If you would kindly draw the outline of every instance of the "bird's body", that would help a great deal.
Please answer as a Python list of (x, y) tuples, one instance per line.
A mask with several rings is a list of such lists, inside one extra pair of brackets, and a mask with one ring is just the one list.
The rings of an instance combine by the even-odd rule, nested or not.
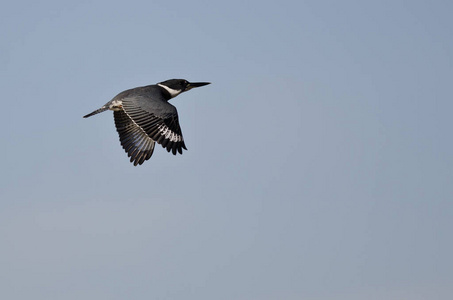
[(184, 141), (178, 118), (177, 108), (167, 102), (172, 98), (192, 88), (206, 85), (210, 83), (190, 83), (182, 79), (172, 79), (153, 85), (134, 88), (121, 92), (105, 105), (89, 114), (83, 117), (86, 118), (107, 110), (112, 110), (114, 114), (115, 125), (118, 132), (121, 144), (135, 166), (142, 163), (150, 158), (154, 150), (156, 142), (162, 145), (169, 152), (182, 154), (182, 149), (187, 150)]

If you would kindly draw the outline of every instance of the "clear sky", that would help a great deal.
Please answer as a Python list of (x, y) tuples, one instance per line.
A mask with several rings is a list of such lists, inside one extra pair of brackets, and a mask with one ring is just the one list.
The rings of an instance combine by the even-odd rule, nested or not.
[[(262, 300), (453, 299), (453, 206), (453, 165), (452, 118), (453, 40), (452, 1), (83, 1), (8, 1), (0, 6), (0, 84), (3, 113), (1, 118), (0, 223), (0, 298), (45, 300), (107, 299)], [(123, 90), (175, 78), (213, 82), (208, 86), (195, 89), (172, 100), (178, 111), (188, 151), (175, 157), (157, 145), (153, 157), (139, 168), (131, 165), (118, 140), (111, 111), (83, 120), (82, 116), (101, 106)]]

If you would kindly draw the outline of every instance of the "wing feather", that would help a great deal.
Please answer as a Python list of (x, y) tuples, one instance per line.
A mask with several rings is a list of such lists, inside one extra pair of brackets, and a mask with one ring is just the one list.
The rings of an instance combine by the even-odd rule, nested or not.
[[(187, 150), (179, 123), (177, 111), (175, 107), (164, 100), (160, 101), (155, 99), (131, 97), (122, 100), (124, 113), (150, 138), (154, 141), (160, 144), (169, 152), (182, 154), (182, 149)], [(150, 102), (155, 105), (150, 105)]]
[(118, 111), (114, 111), (114, 117), (115, 123), (121, 144), (123, 148), (131, 159), (130, 160), (135, 166), (139, 164), (140, 165), (151, 157), (154, 150), (155, 144), (154, 140), (149, 137), (122, 109)]

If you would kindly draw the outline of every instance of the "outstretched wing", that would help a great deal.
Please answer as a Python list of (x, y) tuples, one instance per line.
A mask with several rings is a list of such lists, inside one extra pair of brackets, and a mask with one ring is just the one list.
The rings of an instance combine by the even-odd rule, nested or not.
[(123, 110), (114, 111), (114, 117), (115, 123), (120, 139), (121, 145), (131, 158), (130, 160), (135, 166), (138, 164), (140, 165), (151, 157), (153, 153), (155, 145), (155, 141), (148, 136)]
[(142, 131), (146, 133), (148, 137), (160, 144), (169, 152), (171, 151), (175, 156), (178, 151), (182, 155), (182, 149), (187, 150), (179, 123), (177, 109), (162, 98), (150, 98), (137, 95), (132, 96), (134, 97), (126, 97), (122, 99), (122, 108), (125, 113)]

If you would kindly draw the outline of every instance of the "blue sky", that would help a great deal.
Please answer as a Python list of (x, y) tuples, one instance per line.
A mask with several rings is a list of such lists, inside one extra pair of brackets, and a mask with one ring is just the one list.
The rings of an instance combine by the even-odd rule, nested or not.
[[(452, 124), (453, 28), (451, 1), (285, 1), (276, 2), (250, 1), (172, 1), (72, 1), (16, 1), (0, 5), (0, 85), (3, 101), (0, 189), (0, 295), (5, 299), (276, 299), (451, 299), (453, 293), (452, 188), (453, 162)], [(110, 111), (86, 120), (81, 117), (102, 105), (123, 90), (172, 78), (213, 82), (208, 86), (191, 91), (171, 100), (178, 110), (188, 151), (173, 157), (158, 145), (152, 158), (139, 168), (131, 165), (119, 142)]]

